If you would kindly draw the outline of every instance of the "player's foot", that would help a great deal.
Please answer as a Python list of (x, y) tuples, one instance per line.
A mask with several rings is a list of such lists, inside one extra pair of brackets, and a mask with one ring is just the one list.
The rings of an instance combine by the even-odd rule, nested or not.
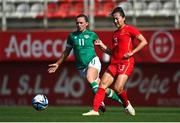
[(84, 116), (99, 116), (99, 112), (92, 110), (89, 111), (89, 112), (81, 114)]
[(128, 101), (128, 105), (125, 109), (125, 112), (133, 116), (135, 116), (135, 111), (130, 102), (131, 101)]
[(104, 113), (106, 110), (106, 108), (104, 102), (102, 102), (99, 108), (100, 111)]

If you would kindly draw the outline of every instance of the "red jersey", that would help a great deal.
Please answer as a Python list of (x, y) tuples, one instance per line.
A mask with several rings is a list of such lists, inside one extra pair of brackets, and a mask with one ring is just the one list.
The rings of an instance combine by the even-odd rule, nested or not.
[(134, 58), (132, 57), (128, 59), (125, 59), (124, 56), (125, 53), (132, 51), (133, 45), (132, 47), (132, 42), (136, 36), (138, 36), (140, 34), (139, 30), (134, 27), (129, 25), (125, 25), (125, 26), (115, 31), (114, 31), (113, 35), (112, 46), (112, 50), (113, 52), (111, 56), (111, 62), (109, 63), (114, 64), (116, 64), (122, 62), (134, 62)]

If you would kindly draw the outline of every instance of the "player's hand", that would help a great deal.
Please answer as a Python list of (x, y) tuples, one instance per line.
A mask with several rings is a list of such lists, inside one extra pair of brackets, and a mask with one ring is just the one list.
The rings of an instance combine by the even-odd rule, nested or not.
[(50, 68), (48, 70), (49, 73), (53, 73), (58, 69), (59, 65), (56, 63), (52, 64), (49, 65)]
[(133, 52), (129, 52), (125, 54), (124, 53), (124, 58), (128, 59), (129, 58), (132, 56), (133, 56)]
[(100, 46), (104, 45), (103, 44), (101, 40), (100, 39), (96, 39), (98, 40), (95, 40), (94, 44)]

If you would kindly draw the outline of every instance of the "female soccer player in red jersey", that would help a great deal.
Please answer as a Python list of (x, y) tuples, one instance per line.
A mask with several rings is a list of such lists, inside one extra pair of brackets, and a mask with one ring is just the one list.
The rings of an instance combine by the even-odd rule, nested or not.
[[(146, 39), (143, 36), (134, 26), (128, 25), (125, 22), (125, 15), (123, 9), (120, 7), (118, 7), (113, 10), (111, 14), (117, 29), (113, 34), (112, 45), (112, 49), (109, 49), (101, 40), (97, 40), (94, 45), (98, 45), (102, 50), (103, 51), (111, 56), (110, 64), (105, 72), (102, 77), (99, 88), (94, 98), (93, 106), (93, 110), (90, 111), (86, 113), (81, 114), (85, 116), (92, 115), (99, 115), (98, 110), (98, 109), (105, 97), (105, 89), (109, 87), (115, 81), (114, 88), (122, 102), (126, 112), (133, 116), (135, 115), (135, 111), (130, 102), (128, 99), (127, 93), (124, 89), (125, 84), (127, 81), (133, 70), (134, 66), (134, 60), (133, 55), (142, 49), (147, 43)], [(133, 49), (132, 42), (135, 38), (139, 40), (139, 44), (134, 48)]]

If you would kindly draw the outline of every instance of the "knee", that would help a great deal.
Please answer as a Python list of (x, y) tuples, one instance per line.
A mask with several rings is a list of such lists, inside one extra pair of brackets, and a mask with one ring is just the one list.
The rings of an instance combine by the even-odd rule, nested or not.
[(108, 84), (105, 82), (101, 81), (100, 84), (100, 86), (98, 87), (105, 89), (105, 91), (108, 87)]
[(86, 78), (89, 83), (96, 81), (95, 80), (92, 76), (88, 75), (86, 75)]
[(117, 94), (121, 94), (123, 90), (123, 87), (119, 86), (121, 87), (115, 86), (114, 89), (117, 93)]

